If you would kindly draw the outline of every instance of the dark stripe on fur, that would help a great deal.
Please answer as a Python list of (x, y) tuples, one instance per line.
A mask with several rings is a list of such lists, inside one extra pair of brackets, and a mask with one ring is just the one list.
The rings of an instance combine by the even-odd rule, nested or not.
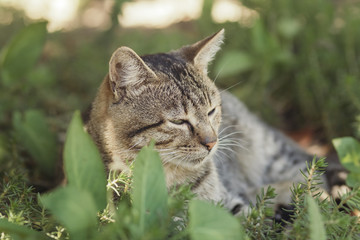
[(199, 187), (204, 180), (209, 176), (211, 172), (210, 173), (210, 169), (207, 168), (203, 173), (203, 174), (198, 177), (193, 184), (191, 188), (191, 190), (194, 190)]
[(139, 134), (151, 128), (157, 127), (163, 124), (165, 122), (162, 120), (158, 122), (147, 126), (141, 128), (136, 130), (129, 133), (128, 132), (128, 137), (131, 138), (138, 134)]
[[(149, 67), (155, 71), (159, 71), (168, 76), (169, 80), (172, 80), (176, 85), (180, 91), (182, 95), (186, 97), (194, 106), (198, 106), (198, 101), (203, 105), (204, 105), (206, 98), (197, 96), (198, 99), (193, 99), (189, 93), (191, 92), (189, 88), (192, 86), (201, 89), (201, 93), (203, 94), (204, 88), (195, 78), (189, 70), (184, 59), (181, 58), (172, 54), (167, 54), (161, 53), (163, 54), (149, 55), (143, 56), (141, 57)], [(187, 77), (191, 81), (184, 81)], [(184, 108), (185, 113), (188, 110)]]
[(205, 91), (204, 87), (200, 85), (198, 81), (196, 81), (195, 77), (188, 71), (185, 69), (184, 70), (187, 75), (191, 80), (194, 86), (195, 86), (202, 91), (199, 91), (203, 94), (203, 98), (199, 96), (199, 100), (202, 105), (206, 104), (205, 103), (206, 95), (205, 96)]

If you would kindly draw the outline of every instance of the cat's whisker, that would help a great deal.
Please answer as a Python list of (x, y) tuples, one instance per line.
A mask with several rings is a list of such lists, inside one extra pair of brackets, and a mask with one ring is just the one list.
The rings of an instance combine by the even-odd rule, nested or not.
[(227, 64), (224, 64), (220, 69), (216, 76), (215, 77), (214, 81), (212, 82), (215, 83), (223, 69), (225, 68), (223, 67)]
[(174, 155), (175, 156), (179, 156), (176, 154), (182, 153), (182, 151), (176, 150), (172, 150), (169, 152), (165, 152), (159, 153), (162, 158), (162, 156), (166, 157), (170, 156), (170, 157)]
[(168, 149), (170, 150), (162, 151), (157, 151), (160, 155), (165, 154), (167, 154), (178, 150), (174, 149)]
[(232, 88), (240, 84), (241, 83), (243, 82), (241, 81), (237, 82), (236, 84), (234, 84), (231, 86), (221, 91), (220, 90), (220, 94), (226, 91), (227, 91)]
[(233, 127), (234, 128), (238, 126), (241, 126), (239, 125), (230, 125), (222, 129), (219, 133), (220, 136), (221, 134), (222, 133), (226, 130)]
[(224, 150), (222, 148), (218, 148), (219, 151), (217, 152), (226, 156), (225, 157), (229, 158), (230, 159), (232, 158), (226, 153), (220, 150)]
[(221, 164), (224, 164), (223, 158), (219, 155), (221, 152), (217, 150), (214, 154), (215, 159), (218, 159)]
[(236, 131), (238, 132), (227, 133), (229, 134), (222, 136), (219, 137), (219, 139), (223, 139), (227, 138), (236, 134), (241, 134), (244, 132), (240, 131)]
[(233, 143), (240, 144), (247, 144), (247, 141), (243, 139), (233, 139), (229, 138), (231, 139), (221, 139), (219, 142), (219, 144)]
[(245, 146), (247, 145), (247, 141), (243, 139), (237, 138), (224, 138), (219, 141), (219, 147), (225, 147), (232, 146), (242, 148), (244, 150), (249, 151), (249, 149)]
[[(229, 147), (222, 147), (224, 148), (220, 148), (220, 150), (225, 150), (230, 152), (236, 155), (236, 152), (234, 151), (235, 150)], [(229, 158), (230, 158), (230, 157), (229, 156)]]
[(155, 149), (159, 152), (166, 151), (178, 149), (175, 147), (171, 147), (173, 148), (167, 148)]
[(239, 143), (225, 143), (227, 144), (219, 145), (219, 147), (230, 146), (239, 147), (245, 150), (247, 150), (245, 146)]
[(134, 148), (134, 147), (138, 145), (142, 142), (143, 142), (144, 139), (142, 139), (140, 140), (133, 145), (127, 150), (130, 150)]
[(177, 161), (177, 159), (179, 159), (183, 157), (182, 155), (177, 155), (173, 156), (169, 156), (169, 158), (167, 159), (163, 159), (163, 163), (165, 164), (169, 164), (168, 163)]
[(235, 124), (233, 125), (229, 125), (226, 127), (222, 129), (221, 130), (219, 134), (230, 128), (235, 128), (233, 129), (239, 130), (238, 127), (242, 126), (239, 124)]
[(176, 165), (175, 169), (174, 170), (176, 174), (177, 169), (181, 163), (182, 162), (186, 160), (187, 160), (188, 155), (186, 155), (179, 161), (178, 162)]
[(164, 159), (163, 161), (164, 166), (165, 165), (181, 157), (178, 156), (175, 156), (168, 159)]

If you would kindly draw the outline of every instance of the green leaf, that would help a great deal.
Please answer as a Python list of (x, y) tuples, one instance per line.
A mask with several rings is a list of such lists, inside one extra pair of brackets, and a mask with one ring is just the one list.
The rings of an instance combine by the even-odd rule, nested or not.
[(36, 231), (30, 228), (12, 223), (5, 219), (0, 219), (0, 233), (3, 232), (6, 234), (9, 234), (12, 238), (17, 239), (34, 239), (32, 240), (48, 239), (45, 234)]
[(45, 116), (42, 112), (35, 110), (27, 110), (23, 115), (17, 111), (13, 115), (13, 125), (15, 132), (15, 137), (24, 147), (30, 154), (43, 174), (50, 178), (54, 177), (56, 161), (57, 151), (56, 135), (50, 131), (49, 127), (46, 122)]
[(309, 220), (310, 235), (310, 239), (315, 240), (326, 240), (326, 234), (324, 225), (320, 211), (319, 207), (315, 201), (311, 196), (307, 196), (306, 199), (308, 208)]
[(269, 40), (269, 39), (268, 35), (265, 30), (264, 27), (263, 19), (259, 18), (260, 19), (257, 19), (253, 27), (251, 32), (252, 34), (252, 42), (254, 51), (261, 54), (266, 53)]
[(139, 224), (141, 231), (143, 234), (152, 227), (156, 227), (163, 226), (166, 222), (168, 213), (167, 204), (167, 199), (168, 197), (165, 180), (165, 176), (159, 154), (153, 149), (153, 143), (152, 146), (142, 148), (135, 161), (133, 176), (133, 192), (132, 196), (134, 209), (139, 215)]
[(96, 146), (89, 135), (85, 132), (79, 111), (76, 111), (69, 126), (64, 149), (64, 166), (69, 186), (75, 186), (80, 189), (88, 191), (94, 199), (96, 205), (96, 209), (100, 211), (105, 208), (107, 203), (106, 196), (106, 179), (103, 162), (102, 162), (100, 154)]
[(189, 222), (189, 229), (190, 235), (192, 240), (201, 240), (205, 239), (210, 240), (235, 239), (245, 239), (245, 235), (243, 230), (240, 224), (236, 218), (231, 215), (225, 210), (219, 207), (203, 201), (193, 199), (190, 203), (189, 210), (190, 219)]
[(217, 64), (215, 70), (216, 73), (218, 73), (220, 78), (229, 77), (240, 73), (250, 69), (253, 65), (253, 61), (251, 57), (247, 53), (240, 51), (227, 51), (223, 56), (218, 59)]
[(354, 172), (350, 172), (347, 177), (346, 182), (347, 185), (351, 187), (355, 187), (354, 188), (360, 185), (360, 174)]
[(66, 186), (66, 187), (58, 189), (51, 193), (41, 196), (40, 200), (44, 207), (50, 210), (53, 215), (69, 232), (71, 236), (71, 239), (88, 239), (88, 235), (91, 235), (94, 230), (96, 230), (97, 222), (97, 209), (96, 204), (93, 199), (90, 193), (86, 191), (73, 186)]
[(10, 85), (14, 81), (18, 81), (22, 78), (28, 74), (28, 73), (34, 66), (41, 54), (46, 38), (47, 33), (46, 28), (47, 22), (39, 22), (30, 25), (21, 30), (10, 42), (3, 50), (2, 54), (2, 58), (0, 60), (0, 65), (2, 70), (1, 74), (5, 85)]
[(353, 173), (355, 173), (360, 174), (360, 144), (358, 141), (351, 137), (342, 137), (344, 138), (340, 138), (334, 139), (332, 141), (340, 159), (341, 164), (348, 170)]

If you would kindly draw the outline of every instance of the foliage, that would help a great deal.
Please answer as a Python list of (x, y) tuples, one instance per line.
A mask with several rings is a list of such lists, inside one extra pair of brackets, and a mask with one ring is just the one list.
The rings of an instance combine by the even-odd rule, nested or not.
[(358, 141), (351, 137), (345, 137), (341, 138), (333, 139), (333, 143), (339, 156), (339, 158), (343, 166), (350, 172), (347, 177), (346, 182), (348, 186), (355, 187), (360, 186), (360, 144)]
[(24, 148), (29, 152), (32, 157), (37, 163), (38, 168), (41, 170), (41, 173), (51, 179), (55, 174), (55, 167), (57, 155), (56, 142), (56, 137), (54, 133), (49, 130), (46, 126), (46, 120), (44, 115), (42, 112), (33, 110), (27, 110), (22, 117), (20, 112), (15, 112), (13, 116), (13, 126), (15, 131), (14, 135)]
[[(360, 39), (360, 32), (358, 28), (360, 23), (359, 2), (350, 1), (304, 0), (300, 1), (292, 0), (277, 0), (273, 1), (251, 0), (240, 1), (247, 7), (257, 11), (258, 15), (250, 27), (240, 27), (238, 23), (225, 23), (222, 27), (226, 28), (226, 40), (222, 51), (220, 52), (214, 67), (214, 74), (219, 74), (217, 83), (225, 88), (239, 82), (241, 83), (233, 88), (233, 92), (246, 102), (250, 107), (261, 113), (264, 118), (273, 123), (282, 126), (292, 129), (298, 129), (302, 127), (308, 127), (319, 130), (328, 141), (333, 137), (353, 134), (353, 124), (360, 111), (360, 86), (359, 57), (360, 49), (357, 43)], [(282, 118), (275, 120), (279, 113)]]
[(31, 71), (40, 56), (46, 37), (46, 22), (40, 22), (31, 25), (25, 28), (16, 35), (12, 40), (9, 45), (2, 50), (1, 67), (2, 83), (6, 86), (14, 83), (13, 82), (19, 81)]

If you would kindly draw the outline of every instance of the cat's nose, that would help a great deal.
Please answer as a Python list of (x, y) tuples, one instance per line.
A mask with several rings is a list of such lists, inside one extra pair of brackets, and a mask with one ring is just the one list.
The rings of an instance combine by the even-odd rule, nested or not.
[(205, 144), (208, 150), (211, 151), (211, 149), (215, 146), (216, 142), (215, 140), (214, 142), (212, 142)]
[(215, 139), (209, 139), (208, 138), (204, 139), (201, 143), (203, 145), (209, 150), (207, 151), (211, 151), (212, 148), (216, 145), (217, 141), (216, 137)]

